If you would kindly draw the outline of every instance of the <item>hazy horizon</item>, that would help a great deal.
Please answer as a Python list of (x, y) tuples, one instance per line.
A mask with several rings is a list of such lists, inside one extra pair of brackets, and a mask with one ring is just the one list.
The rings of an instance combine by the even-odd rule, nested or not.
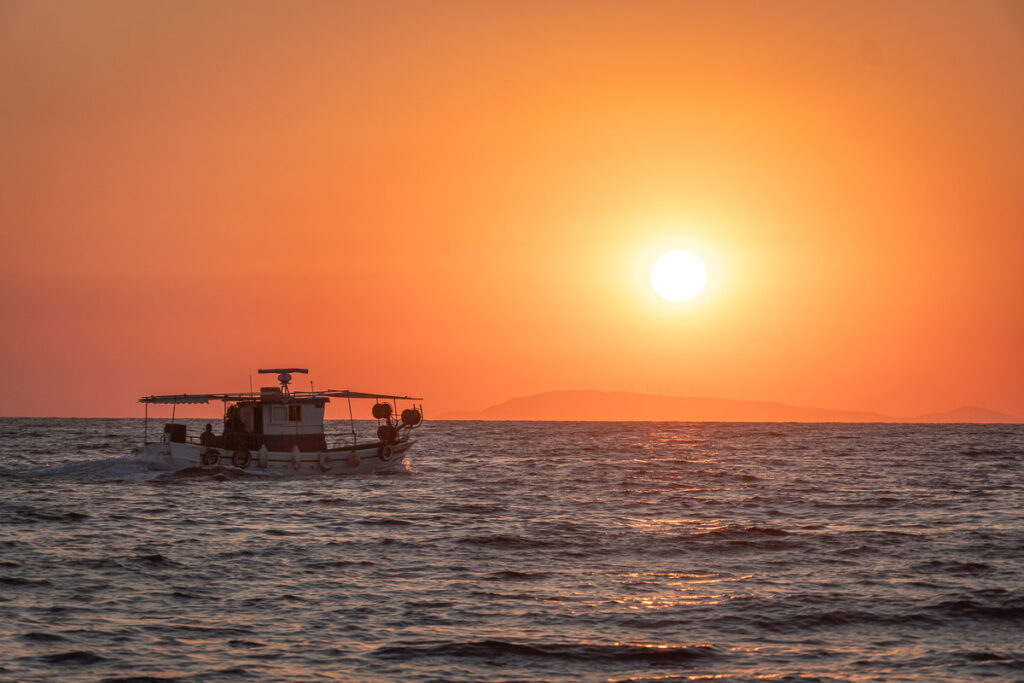
[[(777, 402), (735, 399), (720, 397), (675, 396), (616, 391), (586, 390), (560, 390), (515, 397), (479, 410), (453, 411), (439, 415), (434, 419), (543, 420), (632, 421), (636, 420), (713, 421), (738, 422), (750, 421), (765, 422), (781, 421), (815, 422), (948, 422), (952, 418), (963, 417), (964, 423), (1002, 421), (1015, 424), (1023, 421), (1020, 417), (979, 406), (956, 406), (945, 411), (915, 415), (892, 416), (870, 411), (851, 411), (818, 406), (794, 406)], [(539, 417), (506, 417), (509, 415), (531, 415)], [(577, 416), (559, 418), (559, 413)], [(647, 411), (656, 417), (642, 417)]]
[[(715, 397), (677, 396), (636, 392), (584, 389), (580, 390), (552, 390), (508, 398), (498, 403), (474, 409), (451, 410), (430, 415), (430, 420), (565, 421), (599, 421), (626, 422), (637, 421), (722, 422), (824, 422), (947, 423), (953, 422), (979, 424), (996, 423), (1018, 424), (1024, 421), (1021, 417), (983, 406), (960, 405), (941, 411), (916, 415), (888, 415), (874, 411), (837, 409), (820, 406), (795, 406), (778, 402)], [(661, 399), (668, 402), (701, 402), (734, 412), (706, 418), (708, 406), (663, 406), (655, 409), (655, 417), (644, 417), (645, 405), (623, 407), (621, 402), (612, 404), (594, 412), (593, 401), (581, 410), (573, 402), (582, 397), (594, 398), (603, 404), (610, 398), (634, 402), (638, 399)], [(208, 412), (209, 405), (181, 405), (174, 408), (174, 416), (183, 419), (221, 419), (222, 412)], [(134, 419), (144, 415), (66, 415), (0, 415), (5, 418), (46, 419)], [(356, 400), (352, 407), (354, 419), (373, 420), (370, 403), (364, 400)], [(338, 402), (333, 409), (328, 405), (326, 418), (334, 420), (347, 419), (347, 406)], [(170, 416), (171, 407), (164, 405), (151, 407), (149, 418), (155, 422)], [(501, 409), (519, 404), (526, 412), (516, 413)], [(554, 397), (559, 405), (544, 404), (543, 399)], [(775, 419), (781, 408), (786, 419)], [(566, 400), (574, 410), (565, 411)], [(698, 417), (686, 411), (698, 410)], [(509, 414), (528, 416), (508, 417)]]

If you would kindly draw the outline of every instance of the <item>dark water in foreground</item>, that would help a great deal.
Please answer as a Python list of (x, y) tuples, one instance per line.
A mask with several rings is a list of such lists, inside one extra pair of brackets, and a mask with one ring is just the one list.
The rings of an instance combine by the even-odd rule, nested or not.
[(859, 680), (904, 681), (1024, 680), (1024, 426), (579, 423), (432, 423), (421, 430), (408, 474), (296, 479), (221, 473), (159, 478), (117, 458), (141, 439), (140, 420), (0, 420), (0, 680), (438, 680)]

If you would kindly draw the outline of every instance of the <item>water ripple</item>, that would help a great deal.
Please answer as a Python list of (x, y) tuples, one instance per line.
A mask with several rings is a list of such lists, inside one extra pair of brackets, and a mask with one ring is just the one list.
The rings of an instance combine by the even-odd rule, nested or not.
[[(366, 680), (455, 681), (885, 680), (890, 681), (1019, 680), (1024, 673), (1019, 635), (1024, 624), (1024, 428), (1015, 426), (582, 423), (434, 423), (425, 425), (405, 475), (292, 479), (202, 468), (168, 476), (141, 468), (125, 455), (142, 434), (139, 420), (1, 419), (0, 435), (0, 678), (22, 681)], [(328, 425), (338, 436), (349, 433), (346, 422)]]

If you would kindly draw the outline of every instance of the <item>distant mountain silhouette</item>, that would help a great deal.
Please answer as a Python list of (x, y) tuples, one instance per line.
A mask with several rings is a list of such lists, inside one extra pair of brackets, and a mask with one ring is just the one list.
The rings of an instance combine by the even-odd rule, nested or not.
[(738, 400), (702, 397), (677, 397), (617, 391), (578, 390), (574, 391), (551, 391), (512, 399), (479, 411), (458, 411), (442, 414), (437, 419), (448, 420), (603, 421), (738, 421), (761, 422), (926, 422), (1020, 423), (1024, 421), (1014, 416), (978, 407), (965, 407), (942, 413), (933, 413), (907, 419), (900, 419), (874, 412), (798, 407), (775, 402)]
[(440, 419), (465, 420), (646, 421), (690, 421), (867, 422), (892, 421), (890, 417), (878, 413), (795, 407), (775, 402), (751, 401), (698, 397), (677, 397), (625, 392), (584, 391), (553, 391), (512, 399), (480, 411), (462, 411), (443, 414)]
[(1021, 418), (1011, 415), (975, 406), (967, 406), (944, 412), (930, 413), (906, 420), (908, 422), (947, 423), (1010, 423), (1019, 424), (1024, 422)]

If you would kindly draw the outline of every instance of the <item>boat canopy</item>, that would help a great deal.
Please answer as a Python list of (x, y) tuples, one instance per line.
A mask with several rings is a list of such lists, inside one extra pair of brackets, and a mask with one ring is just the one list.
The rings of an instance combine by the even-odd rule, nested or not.
[(366, 392), (358, 392), (346, 390), (328, 390), (313, 392), (292, 392), (288, 394), (269, 394), (259, 392), (163, 395), (144, 396), (139, 399), (139, 403), (156, 404), (206, 404), (212, 401), (245, 401), (272, 398), (280, 399), (303, 400), (334, 398), (355, 399), (376, 399), (422, 401), (421, 397), (415, 397)]

